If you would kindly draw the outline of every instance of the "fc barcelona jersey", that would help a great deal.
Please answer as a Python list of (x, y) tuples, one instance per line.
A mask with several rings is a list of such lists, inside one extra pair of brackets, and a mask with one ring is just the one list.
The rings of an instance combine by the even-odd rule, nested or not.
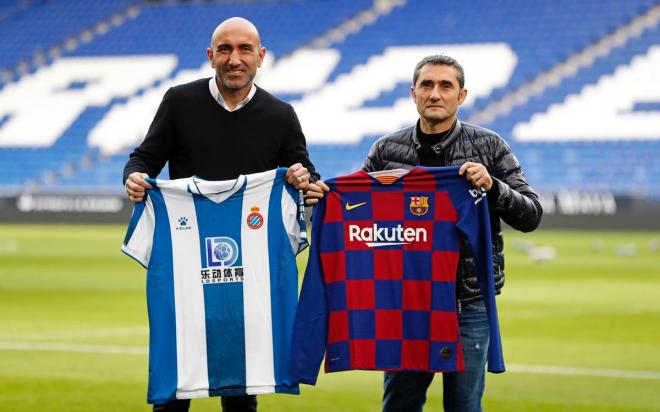
[(393, 170), (369, 174), (363, 171), (326, 181), (331, 190), (314, 209), (312, 231), (312, 244), (295, 320), (293, 346), (294, 375), (300, 382), (314, 384), (324, 355), (326, 372), (356, 369), (371, 370), (409, 370), (439, 372), (461, 371), (464, 367), (456, 307), (456, 277), (461, 239), (466, 238), (473, 252), (489, 320), (490, 338), (488, 369), (492, 372), (503, 372), (504, 367), (495, 301), (489, 216), (485, 193), (475, 189), (458, 172), (458, 167), (436, 168), (417, 167), (409, 171)]
[(157, 404), (179, 399), (215, 396), (269, 393), (299, 393), (298, 385), (291, 377), (290, 361), (292, 328), (297, 300), (297, 272), (295, 256), (307, 243), (298, 191), (284, 181), (285, 169), (247, 175), (228, 181), (204, 181), (195, 177), (168, 181), (148, 179), (155, 189), (147, 191), (145, 202), (136, 203), (122, 250), (147, 268), (147, 299), (150, 327), (149, 379), (148, 402)]

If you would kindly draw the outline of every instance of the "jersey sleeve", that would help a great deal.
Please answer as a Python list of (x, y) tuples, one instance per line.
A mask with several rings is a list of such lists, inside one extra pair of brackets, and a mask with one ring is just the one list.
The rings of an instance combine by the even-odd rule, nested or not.
[(282, 192), (282, 213), (283, 223), (289, 239), (293, 253), (297, 255), (308, 246), (308, 242), (306, 228), (304, 203), (302, 191), (297, 190), (290, 184), (284, 182), (284, 189)]
[(328, 316), (328, 306), (320, 254), (320, 247), (319, 242), (321, 237), (325, 203), (323, 198), (314, 208), (314, 218), (312, 222), (312, 239), (308, 261), (296, 313), (292, 343), (292, 372), (294, 381), (301, 383), (312, 385), (316, 384), (319, 370), (326, 348)]
[(121, 249), (126, 254), (134, 259), (146, 268), (149, 264), (152, 248), (155, 223), (155, 217), (153, 205), (151, 198), (147, 195), (144, 202), (135, 203), (132, 215)]
[(490, 222), (486, 192), (475, 189), (466, 188), (460, 189), (461, 195), (454, 196), (454, 201), (458, 203), (459, 219), (457, 225), (459, 229), (466, 237), (471, 247), (477, 271), (477, 277), (487, 311), (490, 333), (490, 340), (488, 352), (488, 372), (500, 373), (505, 371), (497, 310), (495, 299), (495, 288), (493, 272), (492, 244), (490, 228)]

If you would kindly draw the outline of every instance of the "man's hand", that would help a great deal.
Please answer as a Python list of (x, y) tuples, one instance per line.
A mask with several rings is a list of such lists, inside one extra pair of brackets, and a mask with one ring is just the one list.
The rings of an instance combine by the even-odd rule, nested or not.
[(324, 193), (329, 191), (329, 188), (323, 181), (319, 180), (314, 183), (309, 183), (308, 190), (306, 194), (305, 205), (307, 206), (311, 206), (318, 203), (320, 199), (324, 197)]
[(485, 166), (479, 163), (470, 162), (466, 162), (460, 167), (459, 171), (459, 175), (465, 174), (467, 180), (477, 189), (482, 188), (486, 191), (488, 191), (492, 188), (493, 182), (491, 177)]
[(307, 191), (310, 183), (310, 174), (306, 168), (299, 163), (290, 166), (285, 175), (286, 181), (297, 189), (302, 190), (305, 192)]
[(151, 189), (152, 185), (145, 181), (145, 178), (149, 177), (148, 174), (139, 172), (132, 172), (128, 177), (125, 183), (125, 189), (127, 193), (130, 200), (136, 203), (143, 201), (145, 195), (146, 189)]

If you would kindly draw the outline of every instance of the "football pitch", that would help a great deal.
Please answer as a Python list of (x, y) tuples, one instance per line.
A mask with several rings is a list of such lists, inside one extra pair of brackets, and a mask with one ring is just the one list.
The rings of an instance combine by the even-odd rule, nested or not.
[[(500, 375), (488, 374), (484, 404), (486, 411), (660, 411), (660, 233), (551, 231), (543, 230), (530, 234), (506, 232), (507, 284), (498, 300), (507, 372)], [(145, 402), (148, 367), (147, 343), (148, 339), (144, 269), (119, 251), (124, 232), (123, 226), (63, 225), (0, 225), (0, 411), (150, 411)], [(260, 411), (379, 411), (382, 392), (382, 373), (353, 371), (321, 375), (316, 387), (302, 386), (302, 396), (270, 395), (259, 396)], [(429, 391), (426, 411), (441, 411), (441, 376), (437, 376)], [(193, 400), (191, 411), (220, 411), (218, 399)], [(299, 267), (304, 265), (305, 255), (299, 257)]]

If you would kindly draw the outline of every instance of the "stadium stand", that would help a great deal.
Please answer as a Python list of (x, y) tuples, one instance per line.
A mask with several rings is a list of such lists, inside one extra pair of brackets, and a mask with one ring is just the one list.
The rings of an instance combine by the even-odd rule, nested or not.
[(56, 1), (11, 1), (0, 8), (0, 38), (13, 40), (0, 42), (0, 71), (7, 71), (22, 64), (22, 72), (31, 67), (30, 63), (36, 53), (46, 53), (52, 46), (73, 47), (67, 41), (78, 36), (81, 32), (110, 17), (114, 14), (134, 3), (134, 0), (103, 0), (92, 2), (81, 0), (60, 0)]
[[(456, 52), (465, 63), (470, 97), (460, 116), (500, 132), (512, 146), (537, 189), (553, 193), (564, 190), (605, 191), (620, 195), (660, 199), (660, 133), (660, 91), (649, 80), (649, 72), (660, 72), (660, 61), (654, 57), (660, 35), (660, 4), (654, 0), (635, 0), (530, 2), (523, 0), (461, 2), (412, 0), (393, 2), (362, 0), (236, 2), (220, 1), (162, 2), (104, 1), (102, 7), (86, 7), (86, 2), (69, 0), (53, 2), (30, 2), (18, 11), (17, 4), (0, 7), (0, 36), (15, 40), (0, 46), (0, 67), (13, 67), (42, 49), (75, 36), (131, 5), (137, 10), (132, 17), (77, 45), (43, 67), (43, 72), (71, 59), (104, 58), (105, 65), (119, 65), (113, 58), (153, 56), (152, 64), (135, 64), (136, 86), (94, 102), (90, 99), (62, 132), (50, 144), (7, 144), (15, 112), (1, 109), (3, 100), (17, 87), (30, 81), (36, 72), (23, 73), (0, 90), (0, 186), (5, 193), (17, 193), (27, 188), (43, 192), (120, 193), (121, 170), (132, 147), (139, 142), (161, 97), (169, 85), (212, 74), (205, 66), (204, 53), (211, 28), (227, 16), (242, 15), (254, 21), (273, 60), (257, 82), (295, 105), (308, 137), (310, 154), (323, 176), (330, 177), (357, 169), (374, 139), (417, 118), (408, 96), (412, 65), (429, 50)], [(609, 86), (614, 81), (637, 92), (613, 96), (617, 104), (607, 115), (621, 124), (640, 118), (638, 125), (617, 133), (598, 124), (599, 111), (609, 109), (583, 105), (564, 121), (552, 121), (551, 114)], [(541, 89), (531, 91), (528, 84), (581, 57), (581, 52), (612, 35), (613, 44), (591, 60), (573, 66), (576, 70)], [(61, 90), (73, 95), (100, 87), (97, 79), (81, 76), (62, 80)], [(294, 56), (302, 59), (289, 68), (302, 70), (302, 74), (267, 78), (268, 72)], [(513, 104), (513, 109), (484, 120), (479, 116), (503, 102)], [(326, 44), (306, 58), (298, 56), (302, 47), (317, 44)], [(538, 131), (543, 120), (554, 125), (549, 136)], [(300, 78), (314, 72), (318, 78), (303, 87)], [(621, 27), (639, 27), (647, 25), (622, 36), (617, 33)], [(522, 101), (514, 94), (519, 91), (528, 95)], [(578, 127), (583, 118), (591, 127)], [(40, 25), (56, 20), (42, 30)]]

